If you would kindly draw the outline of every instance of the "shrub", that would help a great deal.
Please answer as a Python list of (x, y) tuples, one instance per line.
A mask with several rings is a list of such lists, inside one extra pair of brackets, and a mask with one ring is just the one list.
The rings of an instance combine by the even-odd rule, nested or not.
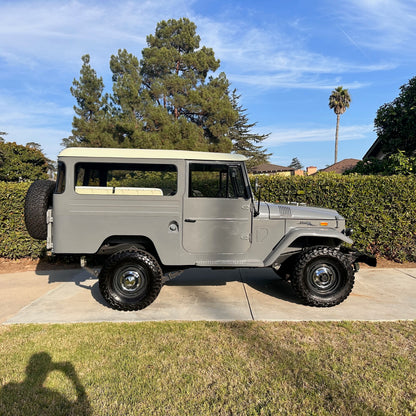
[(0, 182), (0, 257), (13, 259), (25, 257), (29, 257), (36, 258), (41, 256), (45, 250), (45, 246), (44, 242), (32, 239), (27, 232), (24, 222), (24, 204), (25, 196), (30, 184), (28, 183), (22, 183)]
[[(353, 239), (357, 248), (398, 262), (409, 261), (416, 261), (416, 178), (412, 176), (365, 176), (357, 175), (343, 176), (331, 174), (321, 174), (311, 177), (302, 177), (260, 176), (259, 181), (262, 186), (262, 200), (284, 203), (293, 201), (310, 205), (335, 209), (347, 219), (347, 226), (354, 229)], [(32, 239), (26, 232), (23, 213), (24, 201), (30, 183), (10, 183), (0, 182), (0, 257), (11, 258), (31, 257), (35, 258), (41, 256), (45, 250), (44, 242)]]
[(412, 176), (366, 176), (356, 175), (342, 176), (334, 174), (320, 174), (315, 176), (303, 177), (259, 176), (259, 183), (263, 185), (262, 194), (262, 199), (267, 201), (284, 203), (293, 201), (310, 205), (334, 209), (346, 218), (347, 226), (354, 229), (353, 239), (357, 248), (398, 262), (409, 261), (416, 261), (416, 178)]
[(35, 147), (19, 145), (13, 142), (5, 142), (0, 139), (0, 181), (10, 182), (25, 181), (33, 181), (37, 179), (47, 179), (48, 175), (47, 173), (49, 168), (51, 168), (50, 161), (43, 155), (42, 151)]

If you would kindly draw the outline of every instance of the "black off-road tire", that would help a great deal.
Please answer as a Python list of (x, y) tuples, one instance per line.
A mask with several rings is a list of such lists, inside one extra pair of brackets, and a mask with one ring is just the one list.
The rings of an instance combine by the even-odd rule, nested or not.
[(52, 205), (52, 199), (55, 186), (55, 181), (47, 180), (37, 180), (32, 183), (27, 192), (25, 200), (24, 211), (24, 216), (26, 228), (30, 236), (36, 239), (43, 240), (47, 240), (47, 224), (46, 215), (47, 211)]
[(107, 259), (99, 275), (99, 286), (101, 294), (111, 307), (118, 310), (128, 311), (139, 310), (143, 309), (150, 305), (157, 297), (162, 287), (162, 271), (156, 259), (150, 254), (145, 251), (132, 249), (133, 250), (122, 251), (114, 254)]
[(320, 307), (328, 307), (337, 305), (347, 298), (353, 287), (355, 278), (353, 267), (349, 258), (337, 249), (329, 247), (314, 247), (304, 251), (298, 256), (296, 264), (294, 268), (291, 280), (292, 287), (300, 298), (308, 305)]

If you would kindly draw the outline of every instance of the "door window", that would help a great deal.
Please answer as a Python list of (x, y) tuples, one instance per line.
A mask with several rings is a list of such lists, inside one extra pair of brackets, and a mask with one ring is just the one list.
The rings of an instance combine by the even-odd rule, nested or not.
[(245, 184), (241, 166), (237, 165), (216, 164), (198, 163), (190, 163), (189, 193), (189, 197), (198, 198), (248, 198), (246, 185)]

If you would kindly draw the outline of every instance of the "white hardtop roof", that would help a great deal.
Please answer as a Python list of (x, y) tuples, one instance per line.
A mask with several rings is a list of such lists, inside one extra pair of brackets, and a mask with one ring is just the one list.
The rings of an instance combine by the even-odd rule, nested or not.
[(248, 159), (245, 156), (236, 154), (192, 151), (153, 149), (141, 149), (119, 148), (99, 148), (77, 147), (71, 147), (63, 150), (59, 153), (58, 157), (110, 158), (149, 159), (175, 159), (196, 160), (219, 161), (244, 161)]

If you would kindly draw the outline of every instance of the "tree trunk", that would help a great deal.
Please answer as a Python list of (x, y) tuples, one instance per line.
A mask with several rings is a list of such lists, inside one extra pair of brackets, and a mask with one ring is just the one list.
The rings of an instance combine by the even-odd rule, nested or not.
[(337, 163), (338, 147), (338, 138), (339, 128), (340, 114), (337, 114), (336, 130), (335, 137), (335, 153), (334, 164)]

